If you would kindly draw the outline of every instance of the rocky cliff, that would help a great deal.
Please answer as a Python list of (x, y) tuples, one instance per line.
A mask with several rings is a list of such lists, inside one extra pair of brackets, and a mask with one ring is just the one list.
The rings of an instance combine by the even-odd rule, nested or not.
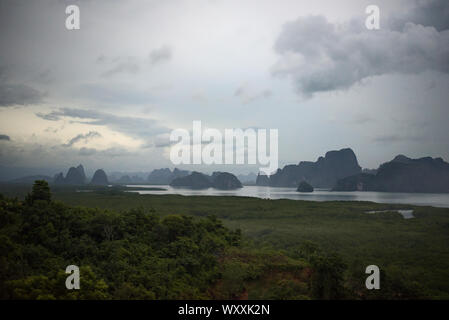
[(195, 189), (202, 189), (213, 188), (225, 190), (231, 190), (235, 189), (242, 188), (242, 185), (235, 175), (225, 172), (215, 172), (210, 176), (197, 172), (193, 172), (187, 176), (174, 179), (170, 184), (170, 186), (177, 187), (183, 187)]
[(63, 185), (84, 185), (86, 182), (86, 176), (84, 171), (84, 167), (81, 165), (77, 166), (79, 167), (73, 167), (69, 168), (69, 169), (66, 176), (64, 177), (62, 172), (54, 176), (53, 181), (54, 184)]
[(104, 186), (108, 185), (109, 184), (107, 176), (104, 170), (100, 169), (99, 169), (95, 171), (95, 172), (90, 183), (91, 185)]
[(231, 190), (238, 189), (243, 187), (242, 184), (236, 176), (230, 173), (224, 172), (214, 172), (211, 178), (212, 186), (214, 188), (224, 190)]
[(338, 180), (333, 190), (338, 191), (353, 191), (357, 190), (362, 191), (404, 192), (443, 193), (449, 193), (449, 164), (440, 158), (434, 158), (428, 157), (416, 159), (412, 159), (402, 155), (399, 155), (392, 160), (381, 165), (375, 174), (358, 174)]
[(204, 174), (197, 172), (193, 172), (189, 175), (184, 177), (180, 177), (173, 180), (170, 184), (170, 186), (177, 187), (183, 187), (195, 189), (206, 189), (211, 187), (212, 185), (210, 179), (210, 177)]
[(162, 169), (156, 169), (154, 170), (148, 175), (147, 182), (151, 184), (167, 185), (171, 183), (174, 179), (184, 177), (189, 175), (189, 172), (184, 170), (180, 170), (176, 168), (172, 171), (168, 168), (164, 168)]
[[(338, 179), (357, 174), (361, 172), (361, 168), (358, 163), (356, 156), (351, 148), (347, 148), (336, 151), (330, 151), (326, 153), (324, 157), (319, 157), (317, 162), (303, 161), (296, 165), (286, 165), (283, 169), (279, 169), (276, 173), (268, 177), (268, 185), (275, 187), (297, 187), (301, 181), (306, 181), (316, 188), (332, 188)], [(259, 176), (257, 180), (259, 185), (266, 185), (266, 178)]]

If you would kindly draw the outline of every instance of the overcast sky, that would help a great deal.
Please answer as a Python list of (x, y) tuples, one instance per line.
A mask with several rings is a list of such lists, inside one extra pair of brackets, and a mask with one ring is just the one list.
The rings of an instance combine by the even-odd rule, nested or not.
[[(0, 168), (33, 168), (47, 172), (81, 163), (90, 170), (101, 168), (111, 171), (149, 171), (155, 168), (171, 167), (167, 137), (174, 128), (192, 129), (192, 120), (201, 120), (205, 128), (279, 128), (279, 166), (304, 160), (315, 160), (327, 151), (350, 147), (354, 150), (362, 167), (373, 168), (399, 154), (415, 157), (432, 156), (449, 160), (449, 1), (376, 1), (224, 0), (102, 0), (67, 1), (57, 0), (0, 0)], [(81, 12), (81, 29), (70, 31), (65, 28), (65, 7), (77, 3)], [(380, 7), (380, 30), (367, 30), (365, 9), (370, 3)], [(228, 168), (232, 173), (258, 170), (244, 166)], [(207, 172), (210, 168), (196, 167)]]

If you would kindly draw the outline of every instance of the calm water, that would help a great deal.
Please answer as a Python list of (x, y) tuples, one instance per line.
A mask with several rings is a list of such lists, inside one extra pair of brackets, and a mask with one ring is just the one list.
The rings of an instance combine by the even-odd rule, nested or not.
[(142, 194), (174, 194), (187, 195), (222, 196), (244, 196), (261, 198), (278, 199), (306, 200), (317, 201), (371, 201), (381, 203), (392, 203), (418, 205), (428, 205), (438, 207), (449, 207), (449, 194), (429, 194), (407, 193), (368, 192), (333, 192), (326, 189), (317, 189), (312, 193), (299, 193), (293, 188), (278, 188), (258, 186), (245, 186), (241, 189), (230, 191), (219, 190), (211, 188), (204, 190), (194, 190), (182, 188), (173, 188), (169, 186), (141, 185), (128, 185), (131, 187), (158, 187), (167, 189), (167, 191), (136, 191)]
[[(404, 219), (410, 219), (414, 218), (413, 211), (414, 210), (394, 210), (402, 215)], [(372, 214), (384, 212), (388, 212), (392, 210), (381, 210), (379, 211), (368, 211), (365, 213)]]

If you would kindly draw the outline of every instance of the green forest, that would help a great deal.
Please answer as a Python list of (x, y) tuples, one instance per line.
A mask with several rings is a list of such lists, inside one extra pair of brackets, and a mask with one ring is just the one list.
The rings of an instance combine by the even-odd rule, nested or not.
[[(34, 185), (13, 190), (2, 185), (0, 199), (0, 299), (438, 299), (449, 298), (449, 210), (429, 207), (406, 206), (415, 210), (415, 219), (404, 220), (397, 212), (386, 212), (370, 215), (365, 210), (392, 210), (402, 206), (359, 202), (331, 202), (323, 203), (287, 200), (268, 200), (239, 197), (188, 197), (169, 195), (145, 195), (109, 188), (80, 192), (67, 188), (51, 190), (45, 181), (36, 181)], [(365, 266), (377, 264), (381, 270), (381, 290), (365, 289)], [(67, 265), (80, 266), (81, 290), (68, 290), (65, 286)]]

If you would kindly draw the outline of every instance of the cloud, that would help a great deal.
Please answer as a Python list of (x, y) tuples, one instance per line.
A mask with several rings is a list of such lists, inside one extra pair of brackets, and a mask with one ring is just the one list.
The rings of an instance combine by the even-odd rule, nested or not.
[(403, 142), (426, 141), (425, 137), (421, 136), (408, 136), (396, 134), (393, 134), (389, 135), (381, 135), (373, 138), (372, 141), (376, 143), (389, 144)]
[[(48, 174), (52, 174), (65, 170), (74, 164), (82, 163), (87, 168), (116, 168), (121, 166), (121, 170), (130, 170), (130, 168), (136, 168), (142, 164), (140, 169), (144, 168), (147, 163), (143, 166), (142, 158), (147, 159), (151, 157), (152, 161), (160, 160), (161, 156), (152, 149), (144, 150), (146, 152), (127, 150), (125, 146), (112, 146), (106, 149), (97, 149), (88, 147), (76, 148), (69, 148), (65, 147), (60, 144), (54, 144), (50, 141), (36, 137), (24, 140), (19, 137), (8, 143), (3, 143), (0, 149), (0, 167), (20, 167), (37, 168), (36, 173), (42, 174), (38, 168), (50, 168)], [(18, 173), (18, 175), (26, 175)]]
[[(103, 55), (97, 56), (96, 62), (100, 64), (104, 64), (108, 63), (113, 65), (113, 67), (103, 73), (102, 72), (102, 77), (110, 77), (115, 75), (124, 73), (131, 74), (137, 74), (146, 61), (143, 61), (142, 58), (134, 57), (130, 56), (126, 57), (121, 57), (115, 58), (111, 60)], [(156, 65), (167, 61), (172, 58), (172, 50), (170, 46), (165, 45), (150, 52), (149, 57), (150, 65)]]
[(166, 134), (161, 134), (156, 136), (153, 143), (150, 147), (162, 148), (167, 147), (168, 147), (177, 143), (178, 142), (172, 141), (170, 141), (170, 134), (168, 133), (164, 133)]
[(405, 12), (403, 15), (393, 19), (390, 22), (393, 27), (399, 28), (407, 22), (411, 22), (415, 24), (419, 24), (425, 26), (430, 26), (435, 28), (436, 30), (441, 31), (449, 29), (449, 6), (447, 0), (415, 0), (414, 5), (410, 10)]
[(96, 61), (96, 63), (100, 64), (105, 62), (107, 59), (105, 55), (103, 54), (102, 54), (98, 56), (95, 61)]
[(108, 70), (101, 75), (104, 77), (108, 77), (121, 73), (135, 74), (139, 72), (140, 68), (139, 63), (137, 59), (133, 57), (128, 57), (126, 58), (122, 58), (117, 60), (114, 67)]
[(373, 142), (382, 143), (394, 143), (403, 140), (403, 137), (398, 135), (394, 135), (384, 135), (373, 138)]
[(236, 97), (240, 98), (242, 102), (246, 104), (249, 103), (253, 102), (260, 99), (266, 99), (271, 97), (272, 95), (272, 91), (268, 89), (263, 90), (258, 92), (254, 92), (249, 89), (247, 85), (242, 85), (235, 90), (234, 95)]
[[(449, 30), (439, 31), (435, 27), (407, 22), (403, 23), (402, 29), (383, 27), (379, 30), (369, 30), (365, 28), (363, 21), (354, 20), (341, 24), (330, 23), (324, 16), (309, 16), (300, 18), (295, 21), (285, 24), (275, 44), (275, 51), (280, 55), (280, 59), (273, 69), (273, 75), (289, 76), (293, 81), (296, 91), (301, 95), (309, 97), (316, 93), (346, 89), (370, 77), (394, 73), (405, 74), (416, 74), (428, 70), (434, 70), (445, 73), (449, 73)], [(449, 3), (446, 1), (445, 10), (448, 11)], [(394, 24), (398, 25), (399, 20), (395, 20)]]
[(9, 136), (8, 135), (0, 134), (0, 141), (9, 141), (11, 140)]
[(97, 137), (101, 137), (101, 134), (95, 131), (90, 131), (86, 134), (79, 134), (70, 140), (67, 144), (63, 144), (63, 146), (68, 147), (70, 147), (76, 143), (80, 141), (82, 141), (86, 142), (92, 139)]
[(36, 113), (36, 117), (37, 116), (42, 119), (50, 121), (56, 121), (60, 119), (60, 116), (55, 113), (51, 112), (53, 113), (46, 113), (48, 114), (40, 113)]
[(153, 65), (161, 63), (170, 60), (172, 56), (172, 51), (171, 47), (165, 45), (159, 48), (152, 51), (149, 55), (150, 63)]
[(82, 156), (91, 156), (97, 153), (97, 149), (93, 148), (89, 148), (83, 147), (81, 149), (80, 147), (78, 154)]
[[(17, 79), (14, 79), (15, 72), (14, 68), (10, 65), (0, 65), (0, 107), (8, 107), (16, 105), (27, 105), (34, 104), (42, 102), (44, 95), (43, 93), (26, 84), (21, 83), (21, 81), (17, 81)], [(41, 72), (37, 75), (37, 79), (42, 82), (47, 81), (48, 76), (50, 73), (49, 69), (46, 74)]]
[(94, 148), (89, 148), (83, 147), (78, 150), (78, 155), (87, 157), (94, 156), (106, 157), (111, 158), (130, 155), (133, 153), (131, 153), (125, 149), (121, 148), (116, 148), (116, 147), (103, 150), (98, 150)]
[(0, 83), (0, 107), (6, 107), (16, 105), (24, 105), (35, 104), (41, 102), (44, 95), (40, 92), (27, 85), (23, 84)]
[(358, 125), (364, 125), (376, 121), (375, 118), (372, 117), (368, 115), (361, 114), (357, 114), (352, 117), (353, 118), (348, 119), (347, 123), (349, 124)]
[(73, 122), (88, 125), (105, 126), (111, 129), (128, 135), (133, 137), (147, 140), (149, 139), (153, 139), (155, 135), (168, 132), (169, 129), (160, 125), (156, 120), (147, 118), (135, 117), (119, 116), (108, 113), (100, 112), (94, 110), (80, 109), (61, 108), (49, 113), (36, 113), (36, 116), (46, 120), (53, 121), (60, 120), (65, 117), (74, 118)]
[(200, 91), (196, 91), (191, 97), (195, 102), (208, 102), (208, 98), (204, 90), (198, 90)]
[(150, 90), (142, 90), (136, 89), (136, 87), (129, 84), (121, 84), (115, 85), (89, 84), (81, 85), (73, 91), (75, 95), (95, 101), (112, 105), (121, 105), (125, 104), (130, 105), (142, 105), (147, 104), (152, 101), (152, 95)]

